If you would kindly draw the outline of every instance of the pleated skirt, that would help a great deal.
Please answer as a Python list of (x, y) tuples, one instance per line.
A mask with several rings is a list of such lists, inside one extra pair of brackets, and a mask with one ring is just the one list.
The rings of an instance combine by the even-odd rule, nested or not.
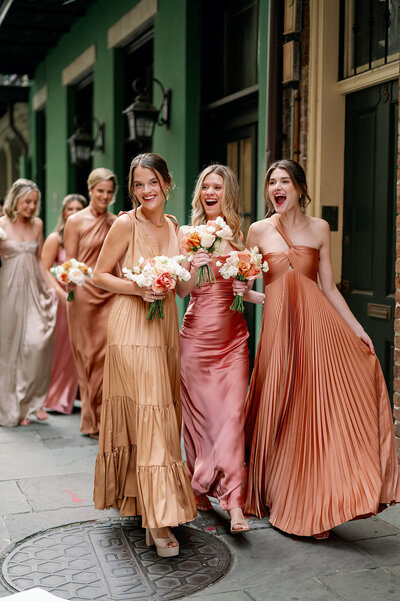
[(246, 511), (260, 517), (270, 514), (270, 523), (285, 532), (307, 536), (322, 532), (351, 519), (376, 514), (384, 505), (400, 501), (400, 484), (391, 410), (384, 378), (377, 358), (353, 332), (333, 307), (314, 281), (299, 272), (291, 270), (266, 287), (266, 297), (261, 334), (246, 404), (246, 446), (248, 469), (245, 487)]

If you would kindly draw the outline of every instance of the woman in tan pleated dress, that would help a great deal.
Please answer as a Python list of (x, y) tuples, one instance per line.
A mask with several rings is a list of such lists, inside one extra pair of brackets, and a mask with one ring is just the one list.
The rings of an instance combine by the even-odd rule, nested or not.
[[(81, 402), (81, 432), (98, 439), (102, 394), (102, 385), (106, 339), (106, 329), (108, 317), (114, 298), (113, 293), (97, 288), (89, 278), (81, 287), (74, 286), (74, 300), (67, 303), (68, 326), (72, 351), (77, 371)], [(64, 235), (64, 245), (67, 259), (75, 258), (94, 269), (104, 241), (116, 217), (107, 210), (117, 191), (117, 182), (115, 174), (107, 168), (96, 168), (89, 174), (88, 185), (90, 205), (69, 218), (65, 226)]]
[[(95, 469), (94, 500), (97, 510), (116, 506), (123, 516), (141, 515), (147, 544), (156, 544), (157, 553), (162, 556), (170, 556), (179, 554), (179, 545), (169, 527), (194, 519), (196, 512), (195, 501), (180, 449), (181, 408), (179, 386), (180, 374), (178, 322), (174, 291), (157, 296), (151, 289), (141, 288), (129, 280), (113, 275), (115, 269), (132, 268), (141, 257), (147, 258), (162, 255), (173, 256), (179, 253), (175, 219), (163, 214), (163, 205), (171, 185), (171, 178), (166, 163), (159, 155), (148, 153), (136, 157), (132, 161), (129, 178), (129, 191), (135, 208), (119, 216), (106, 239), (94, 273), (95, 284), (117, 295), (109, 320), (104, 376), (99, 450)], [(149, 304), (155, 299), (163, 299), (164, 319), (146, 320)]]
[(283, 160), (272, 164), (265, 177), (265, 194), (275, 210), (273, 216), (253, 224), (249, 230), (248, 247), (258, 246), (270, 268), (264, 276), (265, 290), (265, 306), (259, 343), (246, 404), (246, 440), (248, 452), (248, 473), (245, 491), (246, 511), (260, 517), (270, 513), (270, 524), (288, 533), (326, 539), (331, 528), (351, 519), (375, 514), (388, 504), (400, 501), (400, 482), (390, 403), (382, 372), (371, 341), (335, 286), (331, 267), (329, 225), (321, 219), (306, 216), (302, 209), (309, 199), (304, 171), (295, 161)]

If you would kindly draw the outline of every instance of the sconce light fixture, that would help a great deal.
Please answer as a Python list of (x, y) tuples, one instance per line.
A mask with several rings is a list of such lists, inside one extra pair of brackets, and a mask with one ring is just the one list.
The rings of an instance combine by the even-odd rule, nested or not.
[[(70, 150), (71, 162), (74, 164), (83, 164), (89, 161), (95, 149), (103, 153), (104, 153), (104, 136), (105, 124), (99, 122), (97, 118), (84, 115), (79, 115), (75, 117), (74, 122), (75, 132), (68, 140)], [(95, 123), (97, 130), (95, 137), (93, 139), (91, 132), (91, 122)]]
[[(132, 87), (137, 96), (132, 104), (126, 108), (123, 112), (127, 117), (129, 130), (129, 140), (138, 142), (140, 146), (151, 142), (153, 135), (155, 124), (169, 128), (170, 114), (171, 90), (165, 89), (161, 82), (155, 78), (148, 79), (138, 78), (133, 81)], [(154, 81), (160, 86), (162, 93), (162, 101), (160, 107), (156, 108), (151, 101), (151, 86)]]

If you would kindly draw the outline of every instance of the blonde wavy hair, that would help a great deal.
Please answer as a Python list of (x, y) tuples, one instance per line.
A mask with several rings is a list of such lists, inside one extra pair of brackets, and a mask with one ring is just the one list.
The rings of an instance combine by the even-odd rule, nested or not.
[(102, 181), (106, 181), (110, 180), (113, 181), (114, 189), (113, 197), (110, 205), (115, 202), (116, 195), (118, 191), (118, 184), (116, 175), (108, 168), (99, 167), (91, 171), (88, 177), (87, 183), (89, 192), (89, 196), (91, 189)]
[(82, 195), (75, 193), (66, 196), (63, 200), (59, 217), (58, 221), (54, 230), (53, 231), (59, 234), (63, 246), (63, 242), (64, 230), (66, 221), (65, 214), (65, 210), (70, 203), (74, 201), (79, 201), (84, 209), (87, 205), (87, 199)]
[(212, 164), (205, 168), (199, 175), (193, 192), (192, 201), (191, 224), (195, 226), (207, 223), (206, 213), (201, 200), (201, 192), (203, 183), (206, 177), (212, 173), (215, 173), (223, 178), (224, 184), (222, 203), (222, 215), (226, 222), (233, 232), (233, 239), (229, 242), (236, 250), (241, 250), (245, 247), (242, 240), (241, 223), (241, 218), (239, 204), (239, 185), (236, 175), (230, 167), (219, 164)]
[(15, 222), (17, 218), (17, 205), (19, 199), (29, 195), (31, 192), (36, 191), (38, 194), (38, 201), (36, 209), (30, 220), (32, 223), (39, 213), (40, 209), (40, 202), (41, 196), (40, 191), (36, 183), (30, 180), (22, 178), (19, 178), (13, 183), (6, 196), (4, 204), (4, 212), (12, 222)]

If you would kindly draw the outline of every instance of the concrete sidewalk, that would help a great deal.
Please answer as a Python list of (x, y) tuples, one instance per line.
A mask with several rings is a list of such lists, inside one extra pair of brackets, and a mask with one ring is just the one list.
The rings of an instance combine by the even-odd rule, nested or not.
[[(234, 555), (233, 567), (223, 579), (189, 598), (201, 601), (400, 601), (400, 506), (390, 508), (377, 517), (345, 524), (335, 529), (332, 537), (327, 542), (290, 537), (271, 528), (266, 520), (251, 520), (253, 529), (248, 535), (229, 535), (227, 516), (215, 506), (215, 513), (201, 515), (196, 521), (195, 526), (225, 540)], [(0, 428), (0, 557), (20, 540), (39, 532), (63, 525), (117, 517), (119, 512), (112, 510), (102, 512), (94, 510), (92, 502), (93, 471), (98, 442), (79, 434), (79, 412), (69, 416), (52, 414), (47, 422), (34, 422), (28, 427)], [(11, 593), (0, 583), (0, 598)]]

